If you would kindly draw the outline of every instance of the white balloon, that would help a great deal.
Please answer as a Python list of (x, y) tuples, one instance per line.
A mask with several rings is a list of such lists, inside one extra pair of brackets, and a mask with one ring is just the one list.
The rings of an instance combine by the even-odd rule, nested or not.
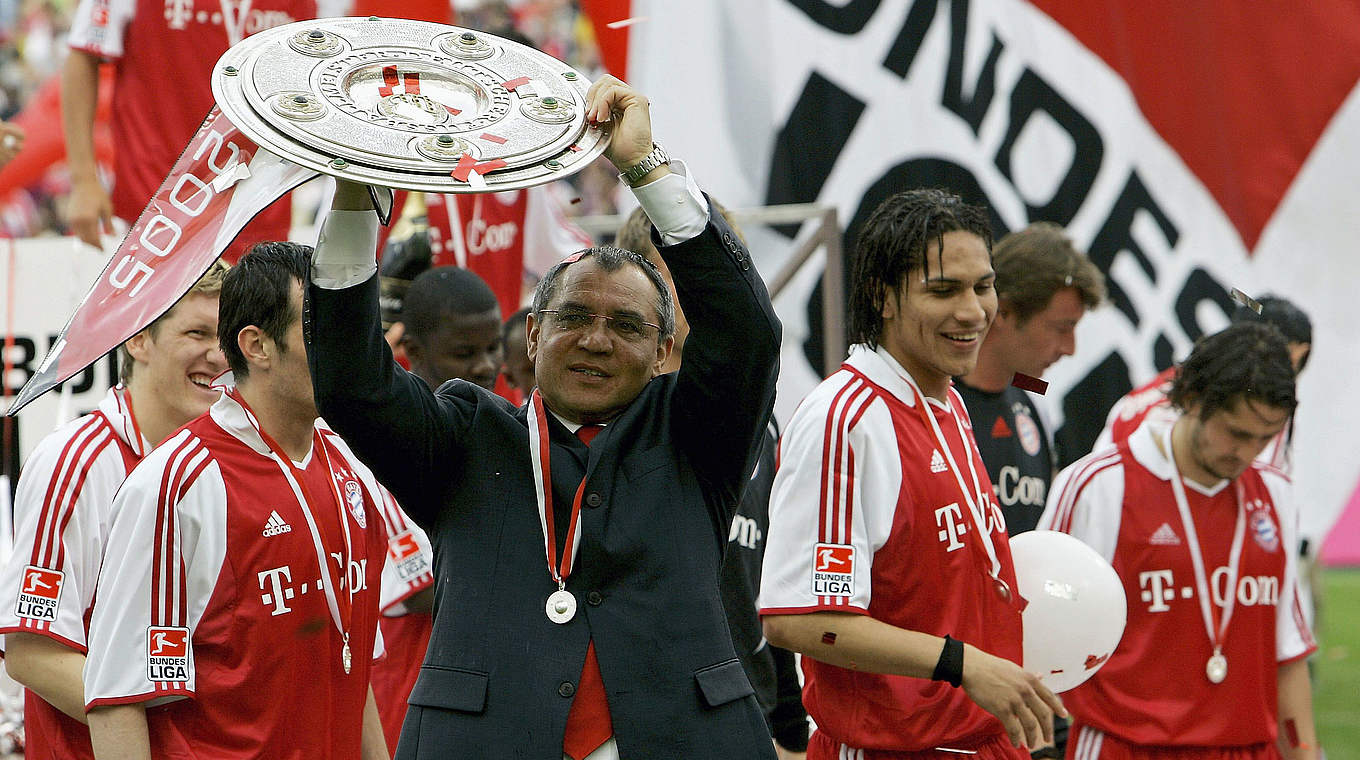
[(1092, 548), (1068, 534), (1054, 531), (1030, 531), (1011, 539), (1010, 543), (1019, 593), (1028, 603), (1023, 612), (1024, 648), (1024, 668), (1036, 675), (1055, 693), (1066, 691), (1084, 682), (1105, 663), (1118, 645), (1125, 627), (1127, 615), (1126, 599), (1122, 583), (1111, 565)]

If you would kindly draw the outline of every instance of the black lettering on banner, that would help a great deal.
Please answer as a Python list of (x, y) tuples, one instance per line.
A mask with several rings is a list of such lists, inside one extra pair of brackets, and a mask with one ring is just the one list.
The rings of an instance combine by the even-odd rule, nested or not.
[(806, 15), (809, 19), (830, 31), (845, 35), (852, 35), (861, 31), (879, 8), (881, 0), (852, 0), (838, 4), (829, 3), (824, 0), (788, 0), (791, 5)]
[[(941, 97), (941, 104), (967, 122), (975, 135), (979, 133), (981, 124), (991, 104), (995, 90), (995, 73), (997, 63), (1004, 49), (1004, 45), (993, 30), (990, 50), (976, 81), (972, 87), (972, 97), (965, 99), (963, 92), (964, 51), (967, 32), (968, 0), (952, 0), (951, 5), (951, 26), (950, 49), (945, 82)], [(1012, 101), (1013, 119), (1015, 106), (1013, 95)]]
[(1174, 347), (1167, 337), (1165, 333), (1160, 333), (1154, 342), (1153, 349), (1154, 367), (1159, 373), (1171, 366), (1174, 362)]
[[(11, 373), (23, 373), (23, 379), (17, 382), (12, 382), (9, 373), (3, 379), (7, 393), (11, 395), (16, 394), (22, 387), (35, 373), (35, 369), (31, 366), (37, 357), (35, 341), (31, 338), (24, 336), (15, 336), (10, 349), (3, 358), (3, 363), (8, 364)], [(5, 352), (5, 348), (0, 345), (0, 352)]]
[(1122, 251), (1130, 252), (1154, 285), (1158, 279), (1154, 266), (1132, 235), (1132, 226), (1138, 211), (1146, 211), (1163, 233), (1169, 249), (1174, 249), (1179, 239), (1179, 231), (1152, 197), (1141, 177), (1134, 170), (1116, 200), (1104, 224), (1089, 246), (1088, 256), (1107, 277), (1107, 288), (1111, 303), (1125, 315), (1135, 327), (1140, 324), (1140, 318), (1131, 300), (1115, 279), (1109, 276), (1113, 260)]
[[(771, 159), (766, 205), (815, 202), (865, 108), (866, 104), (814, 70), (810, 75), (797, 102), (776, 138)], [(791, 238), (797, 233), (798, 225), (786, 225), (774, 229)]]
[(1208, 300), (1219, 306), (1226, 317), (1232, 313), (1235, 303), (1227, 289), (1202, 268), (1196, 268), (1187, 278), (1176, 301), (1175, 312), (1181, 328), (1192, 341), (1197, 340), (1207, 332), (1199, 323), (1197, 315), (1197, 308), (1201, 302)]
[(1064, 424), (1054, 435), (1059, 468), (1065, 467), (1090, 452), (1104, 425), (1106, 415), (1115, 402), (1132, 389), (1128, 365), (1117, 351), (1113, 351), (1067, 392), (1063, 399)]
[[(900, 77), (905, 78), (918, 52), (926, 34), (935, 17), (937, 5), (936, 0), (916, 0), (910, 9), (899, 32), (882, 65)], [(951, 75), (953, 63), (951, 38)]]
[(1093, 124), (1081, 114), (1051, 86), (1030, 69), (1026, 68), (1011, 93), (1009, 122), (1005, 137), (997, 152), (995, 163), (1003, 175), (1015, 186), (1012, 165), (1012, 154), (1017, 140), (1025, 125), (1039, 112), (1047, 113), (1072, 139), (1074, 151), (1070, 167), (1050, 198), (1042, 202), (1025, 198), (1028, 219), (1050, 221), (1064, 226), (1070, 223), (1093, 186), (1103, 158), (1103, 141)]

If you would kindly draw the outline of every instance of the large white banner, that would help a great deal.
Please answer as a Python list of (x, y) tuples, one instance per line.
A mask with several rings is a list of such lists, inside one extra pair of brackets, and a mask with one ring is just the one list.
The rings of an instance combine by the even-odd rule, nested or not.
[[(36, 373), (38, 365), (59, 336), (78, 303), (98, 277), (110, 258), (70, 238), (43, 238), (0, 242), (0, 292), (6, 295), (0, 315), (0, 335), (13, 334), (12, 347), (0, 356), (10, 371), (3, 377), (5, 393), (0, 412), (4, 412), (21, 387)], [(116, 378), (116, 367), (111, 355), (82, 370), (57, 389), (33, 401), (17, 416), (19, 461), (26, 459), (33, 447), (59, 424), (93, 409)]]
[[(1338, 40), (1320, 25), (1342, 24), (1347, 15), (1279, 10), (1279, 18), (1232, 19), (1223, 35), (1209, 35), (1216, 7), (1232, 15), (1232, 4), (1050, 3), (1049, 14), (1026, 2), (823, 0), (635, 0), (628, 75), (650, 98), (657, 139), (687, 163), (704, 186), (731, 207), (814, 201), (837, 206), (850, 244), (863, 217), (889, 193), (920, 185), (946, 186), (993, 209), (997, 235), (1041, 219), (1061, 223), (1109, 277), (1111, 301), (1080, 323), (1077, 354), (1050, 369), (1047, 401), (1067, 460), (1085, 453), (1113, 399), (1187, 353), (1194, 339), (1226, 325), (1233, 287), (1252, 295), (1279, 294), (1304, 307), (1314, 322), (1314, 351), (1301, 382), (1295, 476), (1306, 536), (1319, 540), (1353, 491), (1360, 468), (1360, 405), (1348, 402), (1358, 342), (1351, 311), (1360, 265), (1350, 246), (1360, 235), (1360, 189), (1352, 176), (1360, 161), (1360, 100), (1354, 91), (1357, 62), (1330, 55)], [(807, 317), (820, 301), (814, 271), (799, 278), (778, 302), (787, 340), (777, 415), (786, 417), (821, 375)], [(1271, 66), (1315, 67), (1334, 60), (1352, 71), (1308, 73), (1309, 86), (1271, 92), (1300, 77)], [(755, 240), (768, 277), (787, 247), (787, 239), (768, 233)], [(1237, 61), (1241, 50), (1215, 48), (1254, 23), (1259, 33), (1231, 44), (1262, 49), (1255, 60)], [(1162, 59), (1127, 52), (1159, 35), (1164, 29)], [(1311, 37), (1318, 50), (1288, 50), (1293, 40)], [(1181, 17), (1145, 18), (1166, 6)], [(1257, 91), (1237, 92), (1240, 78), (1257, 84)], [(1296, 34), (1278, 24), (1310, 25)]]

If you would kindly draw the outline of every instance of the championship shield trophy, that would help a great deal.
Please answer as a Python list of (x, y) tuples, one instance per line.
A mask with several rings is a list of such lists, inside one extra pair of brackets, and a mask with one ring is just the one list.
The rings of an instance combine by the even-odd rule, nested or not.
[(299, 185), (323, 174), (388, 190), (374, 193), (380, 215), (387, 223), (393, 189), (446, 193), (474, 193), (521, 189), (563, 178), (582, 169), (604, 152), (610, 135), (585, 119), (585, 94), (591, 82), (573, 68), (535, 49), (484, 32), (417, 20), (351, 17), (298, 22), (259, 32), (227, 50), (213, 70), (211, 85), (216, 103), (37, 369), (6, 412), (12, 415), (38, 396), (71, 377), (144, 328), (174, 305), (256, 214)]

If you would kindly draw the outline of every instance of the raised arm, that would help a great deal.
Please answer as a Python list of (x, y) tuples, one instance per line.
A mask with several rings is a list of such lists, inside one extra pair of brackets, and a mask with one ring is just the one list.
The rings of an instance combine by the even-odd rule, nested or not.
[[(681, 165), (660, 163), (642, 176), (627, 179), (656, 230), (655, 243), (670, 269), (690, 326), (675, 395), (678, 444), (694, 459), (702, 476), (717, 490), (727, 508), (724, 518), (730, 521), (741, 488), (755, 461), (758, 439), (768, 421), (773, 403), (781, 330), (762, 281), (742, 241), (720, 216), (710, 212), (708, 203)], [(588, 95), (587, 115), (597, 122), (611, 121), (613, 132), (606, 155), (622, 173), (649, 158), (654, 148), (647, 98), (618, 80), (607, 76), (593, 85)], [(712, 435), (714, 420), (721, 421), (724, 435)]]
[(459, 450), (456, 446), (457, 434), (476, 401), (471, 388), (438, 399), (422, 381), (403, 370), (393, 358), (381, 328), (375, 256), (377, 221), (366, 186), (337, 180), (337, 191), (314, 256), (304, 315), (304, 331), (317, 409), (326, 421), (393, 492), (417, 523), (428, 524), (442, 504), (438, 480), (458, 464)]

